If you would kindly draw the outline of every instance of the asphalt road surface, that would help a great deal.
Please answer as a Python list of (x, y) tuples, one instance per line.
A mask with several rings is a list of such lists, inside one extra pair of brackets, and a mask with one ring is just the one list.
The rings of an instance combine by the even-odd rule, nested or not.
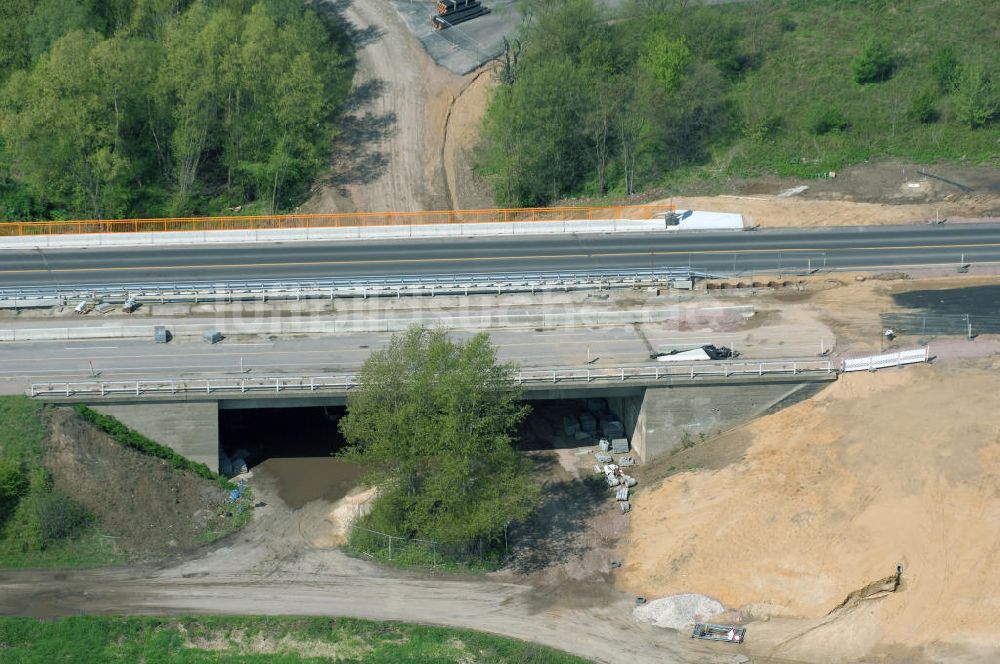
[(832, 269), (863, 269), (921, 265), (971, 263), (1000, 261), (1000, 225), (994, 224), (855, 227), (831, 229), (788, 229), (747, 232), (725, 232), (533, 236), (520, 238), (492, 237), (365, 242), (237, 244), (215, 246), (145, 247), (95, 249), (0, 251), (0, 288), (36, 285), (60, 285), (273, 279), (292, 279), (548, 271), (557, 270), (619, 269), (687, 266), (715, 272), (738, 273)]

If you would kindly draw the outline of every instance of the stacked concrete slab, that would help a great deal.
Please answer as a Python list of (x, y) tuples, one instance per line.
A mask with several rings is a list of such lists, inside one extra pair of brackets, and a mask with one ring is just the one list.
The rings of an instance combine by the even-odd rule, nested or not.
[(432, 17), (432, 25), (435, 30), (441, 30), (487, 14), (490, 10), (481, 4), (480, 0), (439, 0), (436, 5), (437, 14)]

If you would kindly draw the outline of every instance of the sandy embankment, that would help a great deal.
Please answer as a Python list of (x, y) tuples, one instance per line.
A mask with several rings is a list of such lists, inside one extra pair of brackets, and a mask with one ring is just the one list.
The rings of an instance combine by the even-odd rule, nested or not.
[[(675, 475), (634, 502), (631, 537), (620, 582), (627, 591), (653, 598), (687, 591), (706, 594), (755, 616), (789, 616), (809, 619), (753, 623), (752, 650), (810, 661), (841, 661), (877, 650), (927, 646), (938, 653), (957, 644), (964, 653), (1000, 652), (1000, 632), (995, 619), (1000, 589), (991, 577), (1000, 564), (1000, 413), (998, 398), (1000, 359), (847, 375), (812, 399), (756, 421), (732, 433), (753, 437), (744, 458), (717, 471), (687, 472)], [(826, 617), (852, 592), (893, 573), (898, 563), (904, 567), (902, 590)]]

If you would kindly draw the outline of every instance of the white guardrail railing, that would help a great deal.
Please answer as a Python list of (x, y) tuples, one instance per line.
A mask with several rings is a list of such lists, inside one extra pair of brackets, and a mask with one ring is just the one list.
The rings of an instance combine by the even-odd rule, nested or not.
[(844, 358), (842, 368), (843, 372), (864, 371), (872, 371), (883, 368), (894, 367), (927, 361), (929, 357), (929, 348), (924, 348), (885, 353), (857, 358)]
[[(331, 391), (346, 392), (358, 386), (358, 373), (319, 376), (270, 376), (252, 377), (244, 376), (205, 378), (171, 378), (147, 380), (108, 380), (43, 382), (31, 383), (30, 390), (31, 397), (56, 397), (61, 398), (84, 397), (247, 394), (252, 393), (305, 393)], [(803, 360), (798, 361), (742, 362), (708, 362), (683, 366), (657, 365), (605, 368), (574, 368), (528, 369), (519, 371), (515, 378), (517, 383), (526, 386), (540, 386), (564, 383), (587, 383), (656, 382), (680, 378), (758, 376), (835, 374), (832, 362), (825, 360)]]

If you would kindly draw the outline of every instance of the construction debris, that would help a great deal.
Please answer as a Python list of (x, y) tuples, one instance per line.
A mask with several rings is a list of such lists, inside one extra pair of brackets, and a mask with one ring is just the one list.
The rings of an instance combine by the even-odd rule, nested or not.
[(629, 490), (627, 486), (620, 486), (616, 492), (616, 500), (624, 502), (624, 501), (628, 501), (629, 495)]
[(622, 467), (634, 466), (636, 462), (633, 457), (629, 456), (624, 456), (619, 458), (618, 463), (619, 466)]
[(697, 623), (692, 632), (691, 638), (697, 638), (706, 640), (723, 641), (737, 643), (742, 643), (744, 639), (746, 631), (745, 627), (721, 625), (705, 623)]
[(619, 503), (621, 511), (624, 514), (628, 513), (631, 509), (630, 502), (626, 501)]

